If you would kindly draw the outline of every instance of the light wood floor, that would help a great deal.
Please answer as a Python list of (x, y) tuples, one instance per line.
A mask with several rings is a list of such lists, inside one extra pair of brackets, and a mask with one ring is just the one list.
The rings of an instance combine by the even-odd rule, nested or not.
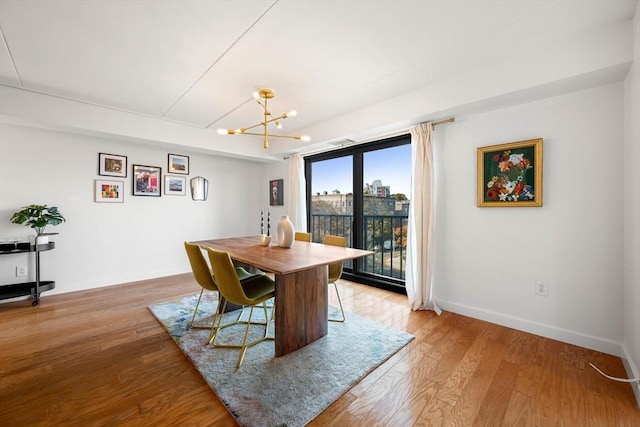
[[(418, 426), (435, 425), (640, 426), (640, 414), (629, 385), (605, 380), (588, 365), (592, 361), (611, 375), (626, 376), (621, 361), (611, 356), (450, 313), (438, 317), (433, 312), (410, 312), (403, 296), (341, 280), (340, 287), (346, 309), (377, 321), (412, 333), (416, 339), (345, 394), (312, 422), (311, 426)], [(99, 426), (153, 425), (234, 426), (234, 420), (165, 331), (147, 309), (147, 305), (200, 291), (189, 274), (52, 296), (44, 294), (39, 307), (30, 307), (30, 300), (0, 304), (0, 426), (94, 425)]]

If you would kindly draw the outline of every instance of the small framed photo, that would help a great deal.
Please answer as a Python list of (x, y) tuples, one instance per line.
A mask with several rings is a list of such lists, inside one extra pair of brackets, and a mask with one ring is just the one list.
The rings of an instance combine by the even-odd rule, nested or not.
[(283, 179), (278, 179), (276, 180), (271, 180), (269, 183), (269, 192), (270, 206), (283, 206)]
[(98, 174), (104, 176), (127, 177), (127, 157), (125, 156), (103, 153), (99, 153), (99, 169)]
[(95, 202), (106, 203), (124, 203), (124, 181), (106, 180), (95, 180)]
[(477, 148), (477, 207), (542, 207), (542, 187), (543, 138), (535, 139)]
[(169, 153), (168, 156), (168, 173), (182, 174), (187, 175), (189, 174), (189, 158), (188, 156), (173, 154)]
[(161, 197), (161, 167), (138, 165), (133, 164), (133, 195), (138, 196), (152, 196)]
[(165, 190), (165, 195), (179, 195), (183, 196), (186, 195), (186, 177), (180, 176), (165, 175), (165, 184), (164, 182)]

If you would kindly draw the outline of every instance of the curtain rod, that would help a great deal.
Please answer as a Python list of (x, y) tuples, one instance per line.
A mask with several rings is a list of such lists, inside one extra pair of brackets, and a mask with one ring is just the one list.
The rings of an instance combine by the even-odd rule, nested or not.
[(435, 126), (448, 123), (455, 122), (455, 117), (451, 117), (446, 119), (445, 119), (434, 122), (432, 122), (432, 125)]
[[(360, 141), (356, 142), (354, 141), (348, 145), (357, 145), (377, 140), (388, 138), (406, 133), (411, 129), (403, 129), (395, 132), (391, 134), (383, 135), (378, 136)], [(431, 122), (433, 127), (440, 125), (455, 122), (455, 117), (451, 117), (449, 118), (440, 120), (433, 122)], [(332, 150), (322, 149), (321, 150), (313, 151), (306, 153), (297, 153), (304, 156), (316, 154)], [(290, 155), (282, 158), (286, 160), (290, 158)], [(341, 148), (340, 146), (335, 148)]]

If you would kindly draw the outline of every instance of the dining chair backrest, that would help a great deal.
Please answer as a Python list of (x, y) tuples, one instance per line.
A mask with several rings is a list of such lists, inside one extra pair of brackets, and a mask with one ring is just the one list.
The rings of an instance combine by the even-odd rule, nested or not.
[(304, 232), (295, 232), (295, 240), (300, 241), (311, 242), (312, 235), (310, 234), (312, 233)]
[(212, 291), (218, 291), (218, 288), (208, 265), (200, 247), (200, 246), (188, 242), (184, 242), (185, 249), (191, 266), (194, 277), (197, 283), (205, 289)]
[(215, 251), (207, 247), (207, 251), (213, 272), (216, 278), (216, 282), (219, 292), (230, 302), (237, 305), (249, 305), (253, 303), (245, 294), (230, 256), (227, 252)]
[[(328, 269), (328, 273), (329, 283), (334, 282), (339, 279), (342, 273), (343, 269), (343, 262), (329, 264)], [(325, 235), (323, 239), (323, 243), (327, 245), (346, 247), (346, 238), (341, 236), (329, 235)]]

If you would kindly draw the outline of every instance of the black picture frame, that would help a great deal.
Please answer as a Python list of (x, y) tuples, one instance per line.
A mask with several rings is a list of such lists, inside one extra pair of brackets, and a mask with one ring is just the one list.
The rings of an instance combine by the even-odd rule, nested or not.
[(283, 179), (277, 179), (275, 180), (270, 180), (269, 185), (269, 194), (270, 206), (284, 206), (283, 199), (284, 201), (283, 194)]
[(99, 153), (99, 157), (98, 174), (102, 176), (127, 177), (127, 156), (105, 153)]
[(135, 164), (132, 166), (133, 178), (133, 183), (132, 187), (134, 196), (152, 196), (161, 197), (162, 179), (161, 167), (142, 165)]
[(174, 174), (178, 174), (189, 175), (189, 157), (185, 155), (181, 155), (169, 153), (168, 156), (168, 164), (167, 173)]

